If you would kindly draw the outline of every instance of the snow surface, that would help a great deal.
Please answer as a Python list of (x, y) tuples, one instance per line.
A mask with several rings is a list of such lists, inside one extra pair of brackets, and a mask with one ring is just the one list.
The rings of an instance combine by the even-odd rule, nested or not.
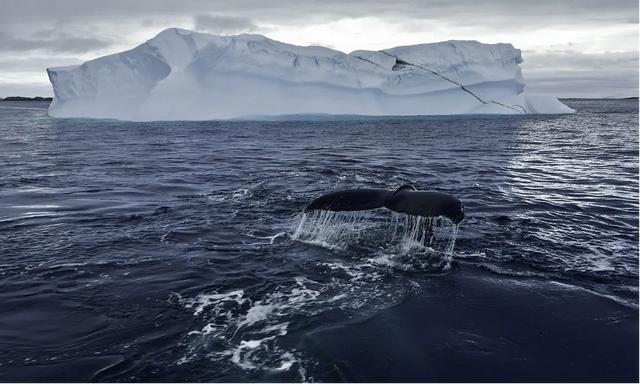
[(172, 28), (163, 31), (153, 38), (131, 50), (95, 59), (80, 65), (47, 69), (55, 96), (48, 112), (53, 117), (111, 118), (138, 121), (161, 120), (205, 120), (297, 114), (399, 115), (569, 113), (575, 112), (553, 97), (528, 95), (519, 65), (522, 61), (521, 52), (509, 44), (484, 44), (474, 41), (453, 41), (392, 48), (379, 51), (355, 51), (349, 54), (318, 46), (302, 47), (275, 41), (259, 35), (220, 36)]

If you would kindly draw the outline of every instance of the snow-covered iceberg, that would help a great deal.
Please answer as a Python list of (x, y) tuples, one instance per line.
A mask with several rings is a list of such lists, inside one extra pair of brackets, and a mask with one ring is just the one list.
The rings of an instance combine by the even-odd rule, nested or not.
[(296, 46), (272, 40), (260, 35), (219, 36), (179, 29), (166, 29), (153, 38), (131, 50), (98, 58), (80, 65), (46, 69), (55, 95), (49, 110), (51, 117), (68, 117), (112, 118), (126, 120), (202, 120), (297, 114), (399, 115), (569, 113), (575, 112), (553, 97), (528, 95), (519, 65), (522, 61), (521, 52), (509, 44), (484, 44), (474, 41), (455, 41), (399, 47), (375, 51), (358, 50), (349, 54), (318, 46)]

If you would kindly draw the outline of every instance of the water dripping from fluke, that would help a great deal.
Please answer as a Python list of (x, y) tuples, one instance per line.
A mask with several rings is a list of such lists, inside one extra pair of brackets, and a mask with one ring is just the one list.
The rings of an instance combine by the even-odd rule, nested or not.
[(332, 249), (346, 249), (354, 245), (365, 243), (381, 252), (377, 261), (387, 260), (391, 257), (404, 257), (411, 256), (412, 264), (420, 264), (425, 266), (448, 268), (451, 263), (459, 225), (464, 217), (464, 210), (461, 202), (453, 196), (439, 192), (417, 191), (412, 186), (403, 186), (395, 191), (380, 189), (354, 189), (329, 193), (314, 200), (307, 206), (302, 214), (293, 234), (292, 239), (317, 245)]

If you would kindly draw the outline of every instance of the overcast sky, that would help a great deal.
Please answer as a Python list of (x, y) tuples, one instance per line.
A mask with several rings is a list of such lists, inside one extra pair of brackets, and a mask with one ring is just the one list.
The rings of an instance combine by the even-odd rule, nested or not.
[(134, 47), (168, 27), (178, 27), (220, 34), (260, 33), (277, 40), (300, 45), (321, 45), (347, 52), (357, 49), (375, 50), (397, 46), (456, 39), (475, 40), (486, 43), (507, 42), (522, 50), (524, 61), (522, 65), (528, 91), (566, 97), (617, 97), (638, 96), (638, 0), (521, 0), (489, 1), (409, 0), (387, 1), (364, 0), (316, 1), (292, 0), (207, 1), (203, 0), (118, 0), (102, 1), (80, 0), (0, 0), (0, 97), (11, 95), (52, 95), (45, 71), (45, 67), (74, 64)]

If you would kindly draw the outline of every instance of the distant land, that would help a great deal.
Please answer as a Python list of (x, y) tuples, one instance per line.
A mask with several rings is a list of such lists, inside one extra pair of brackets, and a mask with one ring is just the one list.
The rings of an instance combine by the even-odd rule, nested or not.
[(632, 96), (628, 97), (560, 97), (559, 100), (637, 100), (640, 98), (637, 96)]
[(52, 101), (53, 97), (41, 97), (39, 96), (33, 97), (13, 96), (8, 96), (10, 97), (2, 98), (0, 96), (0, 101)]

